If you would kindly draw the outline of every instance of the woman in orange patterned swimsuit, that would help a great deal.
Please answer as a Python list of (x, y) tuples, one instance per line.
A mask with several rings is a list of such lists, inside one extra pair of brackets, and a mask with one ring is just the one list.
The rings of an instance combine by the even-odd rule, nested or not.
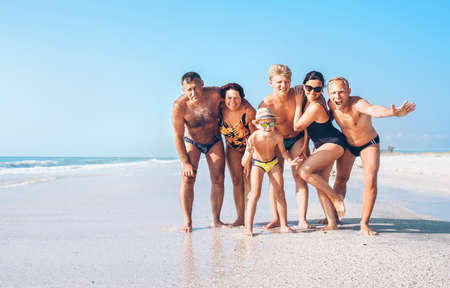
[[(236, 83), (229, 83), (221, 88), (221, 95), (224, 100), (224, 104), (221, 110), (222, 116), (219, 121), (220, 131), (225, 137), (226, 143), (226, 155), (228, 167), (232, 178), (234, 199), (237, 212), (237, 218), (232, 226), (239, 226), (244, 224), (245, 208), (247, 200), (247, 195), (250, 189), (249, 180), (244, 177), (244, 169), (241, 165), (241, 160), (244, 154), (248, 138), (252, 132), (256, 129), (251, 122), (255, 119), (255, 109), (244, 99), (245, 95), (242, 87)], [(248, 169), (251, 167), (244, 167)]]

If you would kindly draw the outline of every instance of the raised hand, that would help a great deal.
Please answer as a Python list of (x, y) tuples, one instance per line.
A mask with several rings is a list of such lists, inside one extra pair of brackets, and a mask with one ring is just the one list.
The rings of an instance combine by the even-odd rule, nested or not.
[(408, 100), (405, 100), (400, 107), (396, 108), (394, 104), (392, 104), (392, 110), (393, 116), (401, 117), (406, 115), (413, 111), (414, 111), (416, 106), (414, 102), (408, 103)]

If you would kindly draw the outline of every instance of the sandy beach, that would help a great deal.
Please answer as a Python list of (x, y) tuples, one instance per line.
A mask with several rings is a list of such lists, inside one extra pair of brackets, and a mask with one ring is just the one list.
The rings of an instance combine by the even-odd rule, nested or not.
[[(205, 161), (201, 160), (195, 193), (192, 234), (178, 232), (183, 222), (178, 196), (179, 176), (179, 163), (175, 161), (150, 161), (144, 164), (123, 166), (69, 174), (47, 182), (0, 189), (0, 287), (261, 287), (448, 287), (450, 283), (449, 271), (450, 267), (450, 153), (398, 154), (382, 154), (379, 178), (379, 192), (372, 219), (372, 227), (381, 234), (375, 238), (358, 234), (361, 205), (362, 170), (356, 161), (349, 185), (346, 203), (348, 212), (339, 231), (326, 232), (307, 230), (292, 234), (282, 234), (276, 229), (265, 231), (260, 227), (271, 219), (266, 185), (264, 186), (255, 219), (257, 235), (253, 238), (243, 236), (243, 228), (210, 229), (209, 178)], [(285, 182), (289, 223), (296, 228), (297, 214), (292, 176), (286, 169)], [(233, 222), (235, 215), (230, 179), (227, 173), (222, 217), (225, 222)], [(314, 189), (310, 189), (308, 218), (315, 224), (323, 215)]]

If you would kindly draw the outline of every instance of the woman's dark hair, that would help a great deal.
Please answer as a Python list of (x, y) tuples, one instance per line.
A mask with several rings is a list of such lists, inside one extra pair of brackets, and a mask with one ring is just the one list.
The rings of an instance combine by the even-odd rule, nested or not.
[(312, 71), (308, 73), (307, 73), (304, 79), (303, 84), (306, 84), (307, 81), (312, 80), (320, 80), (322, 82), (322, 86), (326, 85), (325, 84), (324, 78), (322, 74), (323, 73), (321, 73), (317, 71)]
[(235, 83), (229, 83), (221, 87), (221, 89), (220, 93), (222, 98), (225, 99), (226, 92), (231, 89), (238, 91), (239, 94), (242, 100), (245, 96), (244, 91), (242, 87), (239, 84)]

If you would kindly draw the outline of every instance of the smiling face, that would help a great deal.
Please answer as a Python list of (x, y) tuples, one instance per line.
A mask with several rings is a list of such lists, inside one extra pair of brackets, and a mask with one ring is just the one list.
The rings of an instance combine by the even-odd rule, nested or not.
[(274, 75), (269, 82), (270, 86), (273, 88), (274, 94), (279, 95), (287, 95), (289, 91), (291, 83), (291, 78), (286, 75)]
[(227, 108), (231, 111), (235, 111), (239, 109), (242, 100), (240, 95), (238, 91), (233, 89), (230, 89), (226, 91), (225, 96), (225, 104)]
[(321, 80), (313, 79), (315, 80), (308, 80), (303, 86), (304, 91), (307, 98), (310, 102), (315, 100), (319, 98), (323, 90), (323, 84)]
[(194, 103), (197, 103), (200, 99), (202, 95), (203, 84), (204, 85), (203, 81), (197, 78), (190, 82), (183, 81), (182, 86), (182, 90), (185, 96), (187, 96), (190, 101)]
[(328, 88), (328, 94), (329, 98), (335, 105), (337, 110), (340, 110), (348, 104), (349, 98), (351, 91), (351, 89), (345, 85), (344, 81), (338, 80), (329, 83)]

